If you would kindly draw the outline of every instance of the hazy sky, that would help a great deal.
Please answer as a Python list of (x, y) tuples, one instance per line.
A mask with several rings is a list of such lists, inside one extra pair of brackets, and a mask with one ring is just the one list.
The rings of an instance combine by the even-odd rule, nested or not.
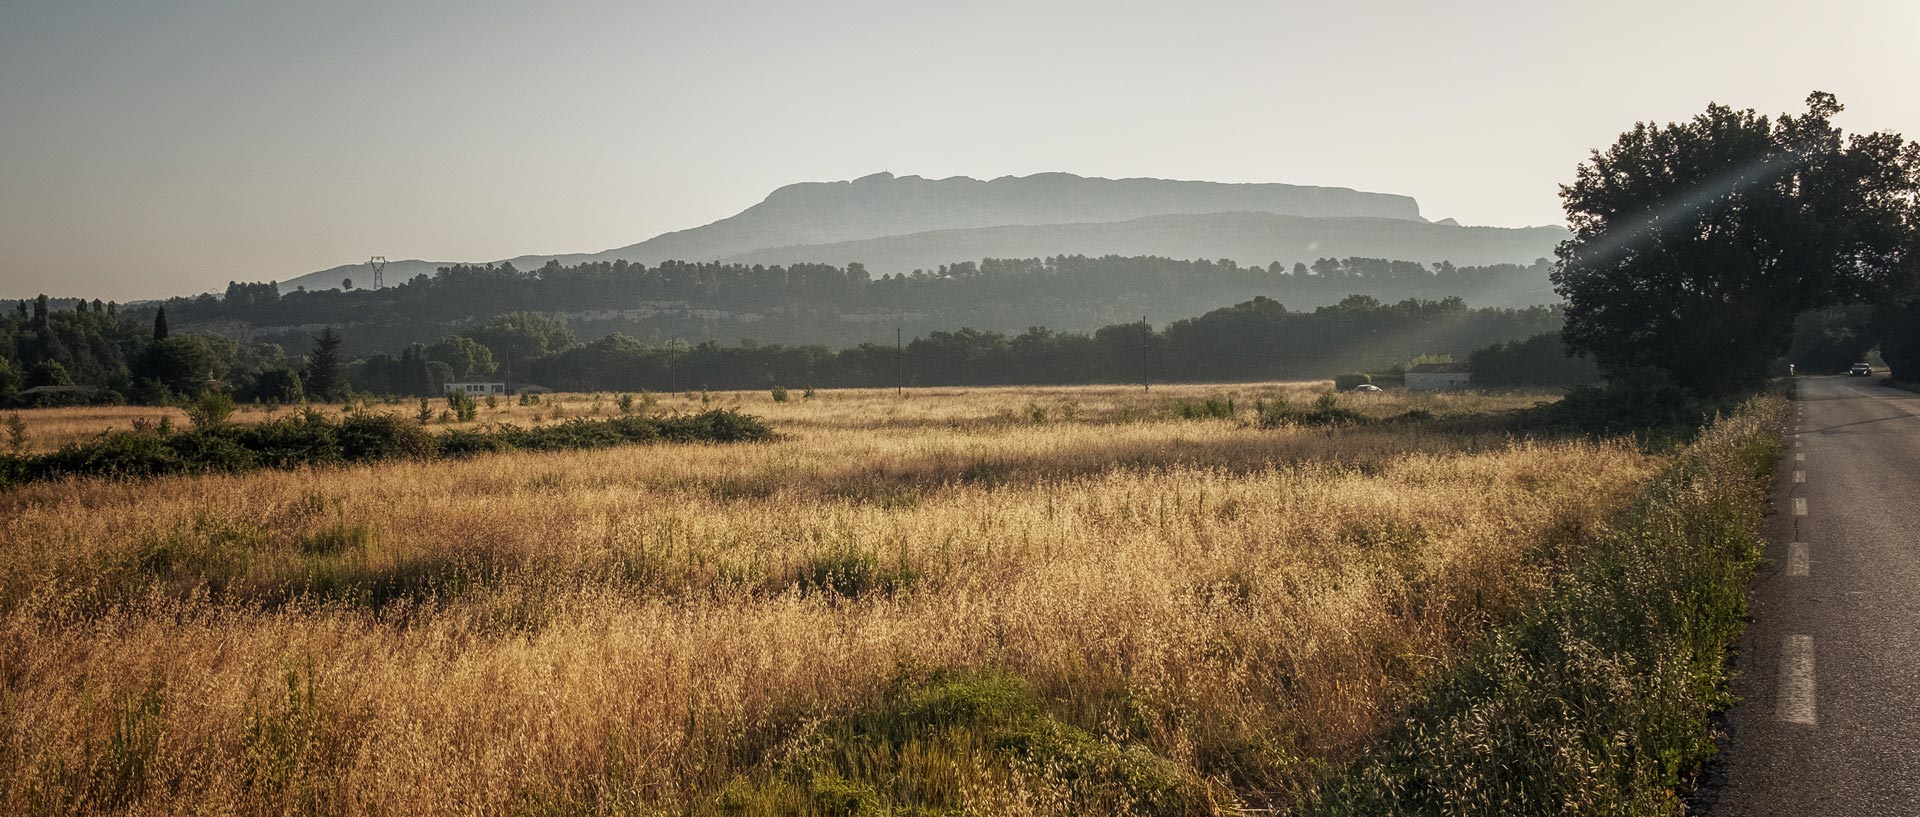
[(1797, 109), (1809, 89), (1833, 90), (1848, 107), (1842, 126), (1920, 134), (1920, 4), (1912, 0), (1584, 2), (1437, 2), (869, 3), (100, 2), (0, 0), (0, 297), (50, 293), (124, 299), (201, 291), (235, 280), (282, 279), (367, 257), (487, 260), (528, 253), (598, 251), (731, 215), (787, 182), (852, 178), (872, 172), (986, 178), (1044, 172), (1329, 185), (1415, 195), (1427, 216), (1503, 227), (1560, 222), (1556, 190), (1580, 160), (1638, 119), (1683, 119), (1713, 100), (1770, 113)]

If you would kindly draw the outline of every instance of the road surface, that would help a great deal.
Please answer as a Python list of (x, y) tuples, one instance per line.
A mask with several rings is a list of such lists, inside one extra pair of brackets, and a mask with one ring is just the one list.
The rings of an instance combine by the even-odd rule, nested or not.
[(1775, 513), (1769, 520), (1767, 558), (1754, 587), (1752, 622), (1741, 644), (1734, 690), (1741, 699), (1729, 715), (1724, 753), (1712, 774), (1720, 784), (1706, 811), (1729, 817), (1859, 815), (1920, 815), (1920, 395), (1878, 385), (1877, 378), (1801, 377), (1795, 431), (1776, 486)]

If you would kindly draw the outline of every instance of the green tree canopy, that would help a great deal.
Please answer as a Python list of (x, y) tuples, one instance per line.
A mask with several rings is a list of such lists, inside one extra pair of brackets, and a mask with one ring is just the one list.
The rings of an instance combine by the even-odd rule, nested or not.
[(469, 337), (458, 335), (443, 338), (425, 349), (427, 360), (446, 364), (455, 379), (464, 379), (491, 376), (495, 369), (495, 361), (492, 352), (485, 346)]
[(1573, 350), (1593, 354), (1610, 376), (1655, 369), (1698, 395), (1722, 395), (1759, 384), (1788, 347), (1796, 315), (1834, 302), (1872, 299), (1902, 272), (1906, 231), (1914, 210), (1916, 151), (1896, 134), (1844, 135), (1830, 120), (1843, 109), (1829, 93), (1811, 94), (1806, 113), (1774, 119), (1714, 104), (1688, 122), (1658, 126), (1642, 122), (1578, 168), (1575, 180), (1560, 190), (1574, 235), (1560, 247), (1554, 285), (1567, 301), (1565, 339)]

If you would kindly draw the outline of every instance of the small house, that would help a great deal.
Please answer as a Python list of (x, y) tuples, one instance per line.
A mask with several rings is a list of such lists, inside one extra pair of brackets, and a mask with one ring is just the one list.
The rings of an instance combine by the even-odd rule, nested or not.
[(475, 397), (481, 397), (489, 395), (505, 395), (507, 391), (505, 383), (496, 381), (453, 381), (444, 384), (445, 392), (450, 395), (460, 393)]
[(1414, 365), (1407, 370), (1405, 376), (1405, 386), (1409, 391), (1442, 390), (1462, 388), (1471, 384), (1471, 370), (1467, 363), (1429, 363)]

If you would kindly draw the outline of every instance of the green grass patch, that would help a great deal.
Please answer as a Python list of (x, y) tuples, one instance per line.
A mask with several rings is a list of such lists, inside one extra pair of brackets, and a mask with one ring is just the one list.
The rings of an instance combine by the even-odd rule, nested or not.
[(1520, 621), (1498, 632), (1489, 648), (1449, 677), (1380, 747), (1327, 786), (1302, 812), (1315, 815), (1665, 815), (1677, 813), (1690, 777), (1716, 750), (1709, 723), (1714, 713), (1730, 705), (1728, 658), (1746, 623), (1746, 588), (1760, 557), (1759, 531), (1787, 412), (1785, 401), (1765, 396), (1713, 424), (1675, 455), (1671, 468), (1589, 548), (1576, 556), (1566, 577)]
[(779, 814), (854, 817), (865, 815), (957, 815), (996, 812), (994, 793), (1015, 793), (1066, 806), (1068, 813), (1128, 813), (1148, 815), (1208, 815), (1222, 812), (1229, 801), (1218, 787), (1141, 745), (1104, 739), (1053, 717), (1035, 691), (1020, 679), (998, 671), (904, 674), (878, 704), (850, 718), (818, 728), (792, 756), (772, 760), (723, 784), (690, 811), (699, 815)]

